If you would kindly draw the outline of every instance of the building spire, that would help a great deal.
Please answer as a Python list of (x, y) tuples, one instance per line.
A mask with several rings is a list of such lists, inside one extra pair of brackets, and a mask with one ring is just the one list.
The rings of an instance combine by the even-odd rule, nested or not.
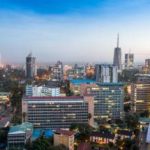
[(119, 32), (117, 35), (117, 47), (119, 47)]

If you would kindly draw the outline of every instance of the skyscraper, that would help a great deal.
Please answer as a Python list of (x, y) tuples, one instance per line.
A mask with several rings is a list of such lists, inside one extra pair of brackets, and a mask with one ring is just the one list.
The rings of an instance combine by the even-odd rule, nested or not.
[(134, 54), (128, 53), (126, 53), (125, 56), (125, 69), (132, 69), (134, 65)]
[(30, 53), (26, 58), (26, 78), (30, 79), (34, 77), (36, 74), (36, 66), (35, 62), (36, 58), (34, 57), (32, 57), (32, 53)]
[(116, 66), (117, 66), (118, 70), (118, 72), (121, 72), (122, 68), (121, 54), (121, 48), (119, 46), (119, 35), (118, 33), (117, 42), (117, 46), (114, 50), (114, 54), (113, 65)]
[(118, 81), (118, 79), (117, 66), (110, 65), (106, 64), (97, 64), (95, 68), (96, 78), (96, 82), (107, 83), (117, 83)]

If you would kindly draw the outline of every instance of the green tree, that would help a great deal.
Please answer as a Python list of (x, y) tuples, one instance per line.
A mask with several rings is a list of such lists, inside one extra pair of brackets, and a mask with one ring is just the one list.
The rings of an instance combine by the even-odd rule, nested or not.
[(125, 121), (127, 125), (127, 127), (131, 129), (135, 129), (138, 128), (139, 124), (139, 116), (135, 114), (129, 115), (131, 114), (125, 116)]

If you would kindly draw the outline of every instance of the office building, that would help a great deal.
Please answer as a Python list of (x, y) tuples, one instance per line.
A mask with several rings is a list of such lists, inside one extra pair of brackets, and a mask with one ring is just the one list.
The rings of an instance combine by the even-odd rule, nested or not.
[(146, 59), (145, 62), (145, 64), (142, 68), (143, 73), (148, 74), (150, 74), (150, 59)]
[(125, 55), (125, 69), (133, 69), (134, 65), (134, 54), (128, 53), (126, 54)]
[(87, 93), (92, 95), (94, 98), (94, 117), (100, 119), (105, 118), (106, 120), (109, 119), (113, 119), (122, 118), (123, 116), (123, 107), (124, 93), (123, 84), (121, 83), (99, 83), (98, 85), (97, 83), (97, 88), (91, 88), (87, 89)]
[(146, 67), (150, 68), (150, 59), (146, 59), (145, 62), (145, 67)]
[(71, 80), (70, 81), (70, 88), (74, 95), (81, 95), (82, 96), (86, 94), (86, 92), (87, 88), (91, 87), (95, 87), (96, 85), (96, 81), (95, 80), (85, 79), (73, 79)]
[(118, 72), (121, 72), (122, 70), (122, 60), (121, 56), (122, 58), (121, 49), (119, 46), (119, 33), (118, 35), (117, 42), (117, 46), (114, 50), (114, 54), (113, 65), (116, 66), (117, 66)]
[(34, 85), (36, 86), (30, 85), (26, 85), (26, 96), (34, 96), (32, 97), (37, 96), (60, 96), (60, 88), (59, 87), (55, 87), (54, 89), (54, 87), (52, 88), (44, 86), (38, 86)]
[(32, 57), (32, 53), (30, 53), (26, 58), (26, 77), (27, 79), (31, 79), (34, 78), (37, 74), (37, 70), (35, 62), (36, 58), (34, 57)]
[(63, 79), (63, 66), (62, 62), (58, 61), (52, 68), (52, 72), (53, 76), (52, 74), (52, 79), (58, 81), (62, 81)]
[[(93, 96), (87, 96), (83, 97), (77, 96), (73, 96), (65, 97), (67, 96), (61, 97), (34, 97), (26, 96), (28, 97), (23, 97), (22, 102), (22, 113), (25, 114), (24, 120), (33, 123), (34, 127), (39, 128), (59, 129), (60, 128), (69, 128), (72, 123), (88, 123), (92, 126), (93, 126), (94, 106)], [(90, 112), (92, 117), (89, 120), (88, 116)]]
[(54, 134), (54, 145), (56, 146), (62, 144), (65, 146), (70, 150), (74, 150), (74, 137), (75, 133), (72, 131), (63, 130), (57, 129)]
[(134, 106), (133, 110), (138, 113), (140, 113), (144, 111), (145, 110), (149, 110), (150, 112), (150, 82), (147, 82), (147, 84), (144, 80), (144, 82), (142, 81), (135, 84), (132, 84), (131, 92), (132, 94), (133, 106)]
[(31, 139), (33, 130), (33, 127), (31, 123), (26, 122), (24, 123), (20, 124), (22, 125), (18, 125), (10, 127), (10, 129), (8, 133), (8, 148), (9, 150), (14, 149), (24, 149), (24, 147), (27, 141), (29, 141)]
[(118, 82), (118, 78), (117, 67), (112, 65), (104, 64), (98, 65), (98, 63), (95, 67), (96, 81), (96, 82), (107, 83), (114, 83)]

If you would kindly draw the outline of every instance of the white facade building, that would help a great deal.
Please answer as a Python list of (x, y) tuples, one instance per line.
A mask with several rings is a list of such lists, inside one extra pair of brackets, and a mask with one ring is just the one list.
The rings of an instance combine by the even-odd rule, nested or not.
[(60, 96), (60, 88), (56, 87), (58, 88), (51, 88), (43, 86), (37, 86), (27, 85), (26, 88), (26, 96), (34, 96), (32, 97), (37, 96)]
[(134, 54), (128, 53), (126, 54), (125, 55), (125, 69), (132, 69), (134, 66)]
[(117, 67), (112, 65), (104, 64), (99, 64), (101, 65), (97, 64), (96, 67), (96, 71), (95, 69), (96, 73), (96, 82), (107, 83), (116, 83), (118, 82), (118, 78)]

